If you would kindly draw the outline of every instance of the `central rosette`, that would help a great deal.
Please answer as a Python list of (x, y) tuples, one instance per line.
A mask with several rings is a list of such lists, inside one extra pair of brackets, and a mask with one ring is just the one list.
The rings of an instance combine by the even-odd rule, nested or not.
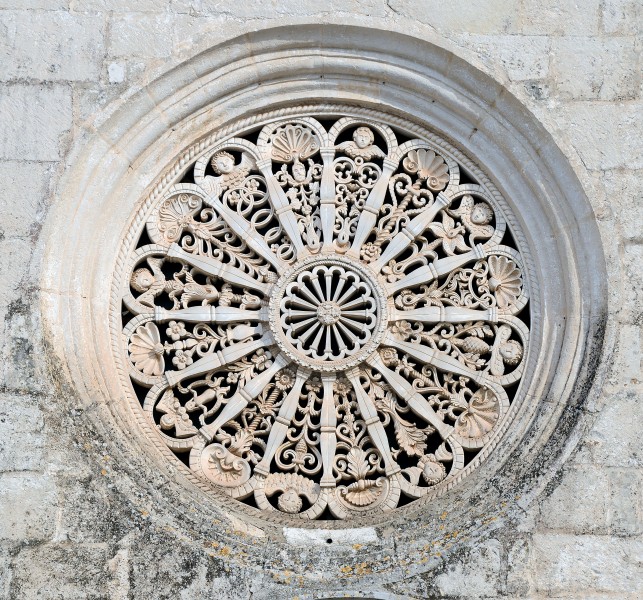
[(339, 322), (339, 321), (342, 316), (342, 311), (340, 306), (336, 303), (332, 301), (326, 301), (319, 305), (317, 309), (317, 317), (320, 323), (327, 326), (334, 325)]
[(336, 370), (350, 368), (374, 350), (385, 327), (384, 318), (386, 299), (381, 288), (367, 268), (357, 262), (345, 257), (332, 255), (305, 259), (285, 273), (276, 284), (276, 288), (271, 300), (271, 326), (278, 343), (287, 354), (300, 364), (319, 370)]

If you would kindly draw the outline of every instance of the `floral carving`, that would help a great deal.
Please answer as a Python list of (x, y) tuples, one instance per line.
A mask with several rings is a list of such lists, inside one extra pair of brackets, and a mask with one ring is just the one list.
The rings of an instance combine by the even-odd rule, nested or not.
[(489, 450), (504, 427), (529, 351), (528, 284), (522, 259), (495, 195), (468, 170), (466, 183), (460, 184), (460, 168), (452, 150), (376, 120), (305, 117), (268, 122), (217, 143), (187, 166), (183, 180), (173, 181), (146, 214), (146, 228), (123, 273), (123, 345), (142, 410), (159, 439), (181, 458), (204, 487), (217, 489), (270, 515), (293, 519), (349, 519), (388, 511), (451, 486), (479, 454)]

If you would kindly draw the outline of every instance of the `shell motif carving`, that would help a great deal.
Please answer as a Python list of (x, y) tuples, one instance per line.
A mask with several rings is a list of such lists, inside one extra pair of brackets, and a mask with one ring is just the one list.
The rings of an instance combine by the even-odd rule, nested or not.
[(145, 215), (146, 225), (122, 272), (123, 292), (121, 349), (154, 439), (177, 455), (204, 489), (216, 490), (273, 518), (296, 520), (349, 520), (395, 510), (401, 505), (439, 493), (469, 472), (476, 456), (491, 450), (508, 422), (529, 350), (528, 285), (523, 258), (498, 203), (499, 196), (453, 148), (429, 135), (424, 139), (399, 126), (354, 116), (338, 117), (336, 108), (330, 117), (308, 115), (260, 124), (207, 148), (154, 202)]

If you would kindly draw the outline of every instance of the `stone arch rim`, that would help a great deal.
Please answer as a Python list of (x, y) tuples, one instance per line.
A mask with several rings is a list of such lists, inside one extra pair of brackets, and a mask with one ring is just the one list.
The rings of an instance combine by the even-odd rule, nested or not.
[[(272, 33), (277, 32), (281, 28), (277, 28), (273, 30), (265, 30), (256, 35), (260, 43), (262, 39), (269, 37)], [(44, 289), (55, 289), (55, 286), (48, 285), (51, 283), (52, 273), (51, 269), (52, 265), (50, 264), (49, 266), (47, 284), (48, 284)], [(406, 36), (399, 36), (399, 37), (408, 38), (407, 40), (414, 40), (414, 44), (424, 44), (427, 46), (432, 46), (425, 42), (420, 41), (413, 38), (409, 38)], [(600, 306), (595, 307), (596, 303), (597, 302), (593, 301), (588, 304), (590, 304), (589, 309), (592, 310), (600, 311)], [(347, 31), (352, 28), (347, 28), (341, 27), (343, 28), (330, 28), (333, 29), (338, 29), (342, 31)], [(51, 305), (49, 306), (45, 306), (45, 309), (48, 314), (50, 314)], [(195, 57), (194, 61), (197, 61), (203, 59), (203, 55), (199, 55), (201, 56)], [(72, 265), (72, 262), (75, 267), (75, 261), (70, 261), (67, 265)], [(389, 37), (398, 37), (396, 34), (389, 34)], [(568, 173), (567, 177), (573, 176), (573, 173)], [(452, 60), (448, 60), (446, 64), (451, 64)], [(571, 169), (568, 165), (566, 170), (571, 171)], [(581, 202), (584, 198), (584, 196), (580, 196)], [(69, 297), (70, 299), (74, 297), (72, 293)], [(304, 31), (300, 31), (303, 38)], [(247, 38), (251, 38), (254, 36), (244, 36)], [(204, 54), (206, 54), (213, 51), (206, 51)], [(60, 307), (63, 311), (66, 310), (64, 307)], [(562, 156), (562, 152), (558, 151), (560, 156)], [(369, 30), (365, 30), (361, 33), (367, 32)], [(577, 188), (580, 190), (580, 186), (578, 184)], [(444, 54), (445, 54), (445, 51), (439, 51)], [(353, 31), (357, 29), (363, 29), (361, 28), (355, 28)], [(586, 206), (588, 206), (587, 202), (585, 199)], [(286, 43), (281, 40), (280, 43)], [(75, 271), (76, 275), (78, 274), (78, 271)], [(74, 278), (71, 276), (70, 281)], [(151, 93), (149, 89), (147, 93)], [(145, 153), (141, 153), (142, 157)], [(562, 165), (566, 165), (565, 161)], [(588, 232), (584, 232), (586, 236)], [(602, 300), (604, 305), (604, 297)], [(598, 236), (594, 231), (596, 237)], [(298, 29), (296, 26), (294, 29)], [(305, 28), (309, 30), (311, 28)], [(176, 68), (180, 70), (180, 67)], [(470, 69), (474, 69), (471, 66)], [(292, 27), (288, 29), (293, 29)], [(601, 303), (599, 301), (599, 306)], [(87, 310), (87, 307), (84, 308)], [(599, 298), (600, 300), (600, 293)]]

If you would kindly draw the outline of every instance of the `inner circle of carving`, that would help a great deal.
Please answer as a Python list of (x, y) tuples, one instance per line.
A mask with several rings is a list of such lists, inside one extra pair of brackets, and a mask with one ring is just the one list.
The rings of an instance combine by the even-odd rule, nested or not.
[(337, 106), (312, 114), (272, 115), (220, 137), (217, 143), (199, 150), (192, 162), (159, 177), (161, 193), (152, 195), (135, 221), (145, 223), (123, 241), (127, 257), (116, 275), (122, 283), (122, 304), (113, 316), (122, 326), (122, 352), (153, 441), (176, 456), (175, 464), (200, 485), (277, 520), (361, 519), (442, 493), (476, 468), (510, 426), (529, 346), (529, 295), (519, 231), (510, 231), (499, 194), (487, 178), (463, 153), (431, 133), (395, 118), (347, 107), (343, 116)]
[(271, 325), (277, 343), (285, 354), (297, 364), (325, 372), (334, 372), (356, 365), (375, 349), (385, 331), (386, 305), (385, 294), (374, 275), (356, 261), (338, 255), (307, 258), (299, 262), (296, 268), (288, 271), (277, 283), (270, 303)]

